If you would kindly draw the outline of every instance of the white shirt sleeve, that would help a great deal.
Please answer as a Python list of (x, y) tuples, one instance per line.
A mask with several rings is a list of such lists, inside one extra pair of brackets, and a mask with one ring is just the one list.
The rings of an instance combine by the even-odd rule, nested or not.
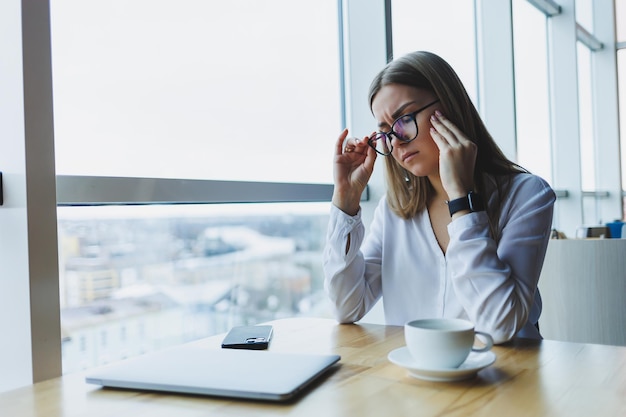
[[(360, 248), (364, 239), (365, 229), (361, 219), (361, 211), (355, 216), (349, 216), (332, 204), (330, 214), (327, 235), (327, 242), (324, 253), (325, 290), (335, 307), (335, 315), (337, 320), (342, 323), (349, 323), (357, 321), (365, 315), (376, 303), (382, 295), (380, 262), (366, 262)], [(348, 236), (350, 241), (347, 253)]]
[(530, 175), (518, 175), (502, 206), (499, 231), (501, 235), (498, 243), (489, 236), (487, 214), (483, 212), (462, 216), (449, 224), (448, 229), (450, 239), (446, 256), (456, 297), (463, 307), (469, 319), (475, 323), (477, 329), (490, 333), (497, 344), (510, 339), (527, 324), (535, 298), (538, 282), (550, 235), (555, 194), (545, 181)]

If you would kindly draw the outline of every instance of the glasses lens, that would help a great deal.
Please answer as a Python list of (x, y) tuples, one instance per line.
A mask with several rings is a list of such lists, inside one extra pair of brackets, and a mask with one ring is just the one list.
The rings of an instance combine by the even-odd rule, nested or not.
[(394, 134), (401, 140), (406, 142), (411, 141), (416, 138), (417, 134), (417, 125), (415, 115), (405, 115), (395, 121), (392, 127)]
[(380, 133), (378, 133), (374, 138), (375, 146), (375, 148), (379, 154), (387, 155), (391, 153), (391, 142), (386, 134)]

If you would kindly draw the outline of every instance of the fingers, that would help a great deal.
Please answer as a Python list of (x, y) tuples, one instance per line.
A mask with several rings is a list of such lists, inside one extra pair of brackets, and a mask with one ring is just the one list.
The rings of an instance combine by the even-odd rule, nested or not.
[(359, 145), (360, 141), (358, 138), (349, 138), (345, 141), (345, 145), (343, 151), (345, 153), (350, 153), (355, 151)]
[(448, 142), (448, 144), (453, 145), (460, 142), (463, 143), (469, 140), (457, 126), (444, 116), (443, 117), (442, 113), (437, 109), (430, 119), (433, 126), (431, 129), (431, 135), (435, 140), (439, 139)]
[[(374, 164), (378, 155), (374, 149), (368, 145), (367, 144), (366, 159), (364, 162), (365, 167), (368, 171), (372, 172), (374, 168)], [(368, 139), (366, 136), (365, 140), (366, 144)]]
[(345, 153), (349, 153), (354, 151), (359, 144), (359, 139), (355, 138), (347, 138), (349, 130), (346, 127), (341, 133), (336, 143), (335, 150), (336, 154), (339, 155)]
[(370, 147), (368, 144), (369, 139), (367, 135), (362, 139), (357, 138), (353, 137), (348, 137), (348, 130), (346, 127), (342, 132), (338, 138), (335, 147), (335, 155), (354, 154), (362, 156), (366, 156)]
[(468, 138), (456, 125), (446, 118), (438, 110), (431, 117), (431, 124), (430, 133), (440, 152), (439, 169), (439, 173), (443, 187), (450, 198), (462, 195), (473, 188), (473, 176), (477, 152), (477, 145)]
[(345, 128), (340, 135), (336, 143), (335, 150), (335, 154), (340, 156), (343, 152), (343, 144), (348, 134), (348, 130), (349, 129)]

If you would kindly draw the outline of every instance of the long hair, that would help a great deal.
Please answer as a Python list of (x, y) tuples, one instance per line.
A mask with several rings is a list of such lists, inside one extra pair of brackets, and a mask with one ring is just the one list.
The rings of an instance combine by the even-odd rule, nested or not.
[[(502, 198), (508, 191), (511, 176), (527, 171), (507, 158), (492, 138), (456, 73), (446, 61), (437, 55), (427, 51), (416, 51), (394, 60), (385, 66), (372, 81), (369, 92), (370, 109), (374, 98), (381, 88), (389, 84), (398, 84), (427, 90), (433, 92), (439, 100), (444, 114), (453, 123), (471, 140), (477, 145), (477, 157), (474, 172), (474, 184), (487, 210), (491, 234), (494, 239), (499, 240), (497, 226), (500, 215)], [(426, 177), (417, 177), (404, 169), (392, 156), (385, 158), (387, 190), (387, 200), (390, 207), (398, 216), (407, 219), (412, 217), (427, 207), (427, 203), (434, 196), (434, 190)], [(491, 207), (487, 206), (488, 190), (494, 190), (497, 204)], [(492, 182), (492, 186), (488, 186), (488, 182)]]

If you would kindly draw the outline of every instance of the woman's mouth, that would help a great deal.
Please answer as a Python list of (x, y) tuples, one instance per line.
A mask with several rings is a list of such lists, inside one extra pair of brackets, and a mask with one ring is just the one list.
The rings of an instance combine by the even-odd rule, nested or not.
[(405, 162), (409, 159), (413, 157), (415, 155), (419, 153), (419, 151), (415, 151), (417, 152), (409, 152), (403, 155), (402, 157), (402, 161)]

